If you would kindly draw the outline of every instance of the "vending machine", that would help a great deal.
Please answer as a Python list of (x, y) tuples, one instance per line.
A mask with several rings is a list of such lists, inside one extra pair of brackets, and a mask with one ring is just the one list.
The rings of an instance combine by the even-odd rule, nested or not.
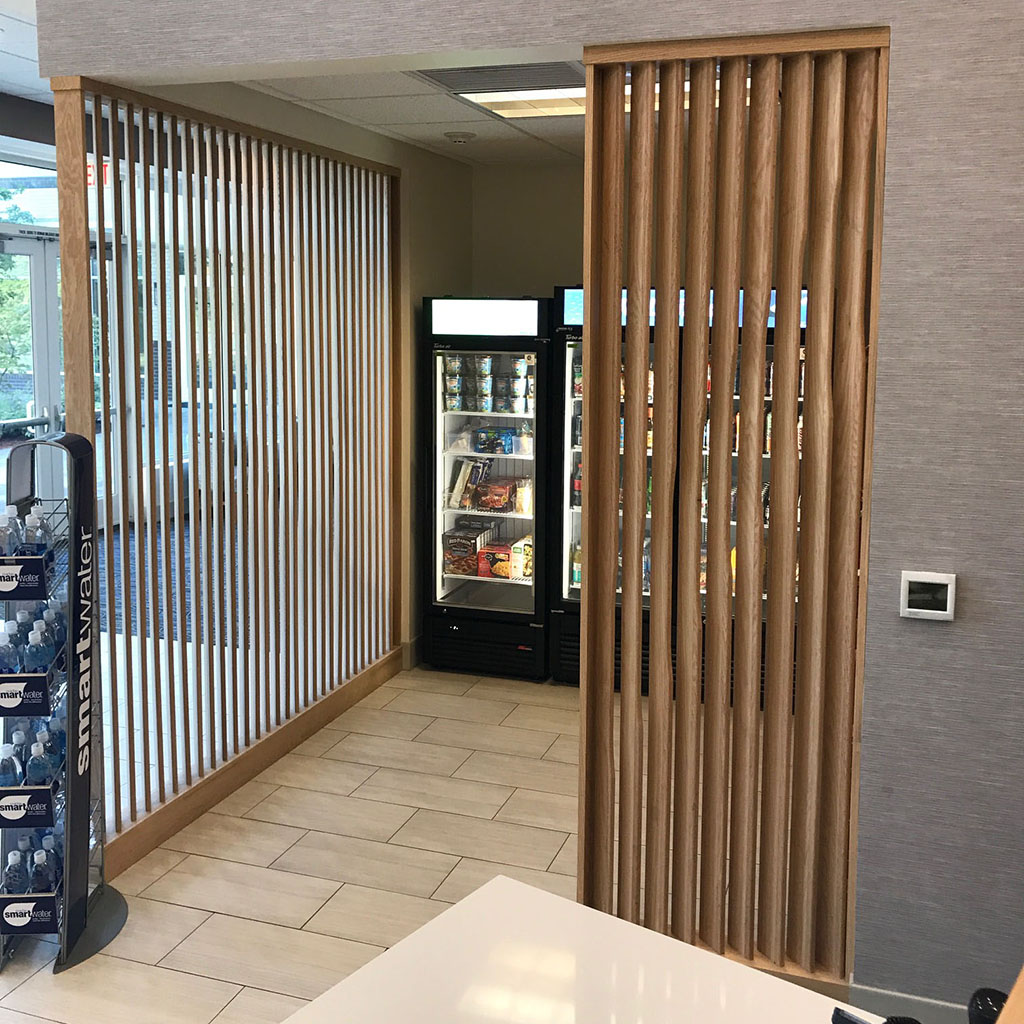
[(548, 394), (550, 299), (470, 299), (446, 297), (424, 299), (424, 324), (429, 353), (422, 400), (428, 419), (424, 527), (425, 531), (423, 659), (427, 664), (449, 670), (547, 679), (546, 605)]

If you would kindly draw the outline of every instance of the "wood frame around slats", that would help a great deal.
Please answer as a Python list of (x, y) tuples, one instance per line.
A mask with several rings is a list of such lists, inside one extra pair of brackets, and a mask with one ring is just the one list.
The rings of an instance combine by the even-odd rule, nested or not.
[[(94, 211), (97, 244), (113, 227), (111, 272), (98, 244), (96, 305), (65, 276), (67, 367), (79, 368), (68, 388), (69, 423), (95, 423), (91, 383), (95, 360), (99, 373), (100, 458), (111, 491), (101, 522), (104, 578), (98, 590), (107, 618), (100, 641), (108, 667), (104, 698), (113, 716), (109, 826), (125, 849), (143, 852), (209, 806), (191, 794), (220, 792), (220, 779), (250, 777), (280, 743), (284, 725), (301, 739), (322, 716), (320, 706), (349, 706), (338, 690), (358, 677), (360, 693), (398, 669), (391, 622), (397, 544), (391, 515), (398, 457), (380, 445), (352, 455), (347, 486), (333, 412), (341, 406), (348, 441), (387, 440), (396, 415), (401, 423), (401, 381), (390, 373), (398, 296), (397, 171), (339, 154), (95, 82), (55, 79), (60, 116), (62, 205), (68, 212), (66, 275), (78, 266), (89, 284), (89, 223), (76, 224), (74, 211)], [(340, 579), (342, 536), (350, 538), (361, 558), (351, 577), (359, 596), (352, 600)], [(87, 159), (104, 166), (109, 156), (113, 184), (84, 184)]]
[[(617, 882), (616, 913), (633, 921), (639, 916), (639, 835), (647, 836), (643, 924), (762, 966), (840, 979), (852, 963), (856, 776), (863, 653), (874, 360), (877, 355), (877, 250), (880, 242), (889, 29), (879, 28), (587, 47), (588, 112), (585, 166), (584, 465), (579, 896), (607, 911)], [(648, 722), (644, 730), (636, 710), (644, 625), (640, 611), (643, 536), (641, 367), (647, 360), (646, 290), (656, 281)], [(615, 611), (613, 599), (617, 364), (622, 338), (618, 297), (626, 283), (621, 512), (621, 699), (618, 806), (611, 805)], [(637, 831), (636, 775), (646, 763), (646, 828)], [(622, 82), (629, 71), (631, 120), (628, 147), (624, 138)], [(661, 89), (652, 127), (648, 99), (655, 74)], [(689, 125), (683, 138), (683, 84), (689, 76)], [(684, 317), (678, 330), (678, 284), (685, 285)], [(646, 217), (656, 209), (655, 238)], [(657, 136), (656, 174), (650, 143)]]

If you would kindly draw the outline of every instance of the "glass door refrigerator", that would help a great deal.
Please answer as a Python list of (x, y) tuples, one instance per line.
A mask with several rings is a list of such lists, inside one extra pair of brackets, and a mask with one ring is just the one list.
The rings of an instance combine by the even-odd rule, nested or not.
[(547, 424), (550, 299), (463, 299), (446, 297), (424, 299), (425, 332), (430, 348), (423, 401), (429, 417), (426, 496), (424, 659), (431, 666), (478, 673), (547, 679), (546, 537)]

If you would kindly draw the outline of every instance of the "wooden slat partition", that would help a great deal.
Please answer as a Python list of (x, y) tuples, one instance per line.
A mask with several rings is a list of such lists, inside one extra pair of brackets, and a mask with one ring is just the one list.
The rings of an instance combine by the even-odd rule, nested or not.
[[(54, 81), (63, 111), (83, 110), (91, 121), (81, 140), (65, 131), (59, 161), (110, 167), (88, 186), (65, 172), (62, 180), (91, 210), (97, 284), (68, 366), (97, 366), (97, 409), (90, 388), (67, 389), (77, 423), (93, 417), (103, 438), (97, 452), (107, 489), (100, 541), (104, 699), (112, 710), (107, 775), (110, 830), (141, 835), (123, 847), (141, 852), (200, 811), (189, 787), (232, 762), (262, 764), (283, 727), (324, 701), (342, 709), (341, 688), (379, 666), (398, 666), (392, 650), (393, 466), (389, 429), (402, 382), (392, 372), (395, 236), (390, 230), (396, 171), (86, 80)], [(78, 242), (89, 253), (90, 235), (79, 232)]]
[[(637, 920), (644, 866), (643, 924), (756, 963), (839, 978), (850, 964), (850, 846), (866, 552), (863, 498), (868, 485), (872, 364), (868, 335), (878, 291), (867, 292), (868, 253), (879, 242), (878, 222), (869, 233), (868, 210), (881, 211), (882, 102), (888, 40), (886, 28), (587, 48), (588, 109), (585, 173), (584, 466), (579, 894), (584, 903)], [(651, 474), (648, 722), (643, 728), (645, 472)], [(646, 456), (647, 293), (655, 283), (653, 452)], [(620, 358), (624, 366), (620, 544), (616, 537)], [(616, 554), (621, 554), (621, 669), (616, 680)], [(618, 807), (614, 805), (614, 688), (620, 684)], [(630, 82), (628, 141), (623, 116), (626, 72)], [(619, 315), (622, 285), (628, 292), (624, 336)]]

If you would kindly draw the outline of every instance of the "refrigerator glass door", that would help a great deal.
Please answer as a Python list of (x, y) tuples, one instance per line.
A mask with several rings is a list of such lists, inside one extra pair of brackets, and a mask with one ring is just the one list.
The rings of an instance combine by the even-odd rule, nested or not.
[(537, 353), (524, 351), (491, 351), (479, 349), (433, 351), (435, 407), (435, 465), (432, 484), (434, 507), (434, 601), (441, 606), (533, 615), (535, 609), (535, 499), (537, 495), (535, 412), (541, 396), (537, 394)]

